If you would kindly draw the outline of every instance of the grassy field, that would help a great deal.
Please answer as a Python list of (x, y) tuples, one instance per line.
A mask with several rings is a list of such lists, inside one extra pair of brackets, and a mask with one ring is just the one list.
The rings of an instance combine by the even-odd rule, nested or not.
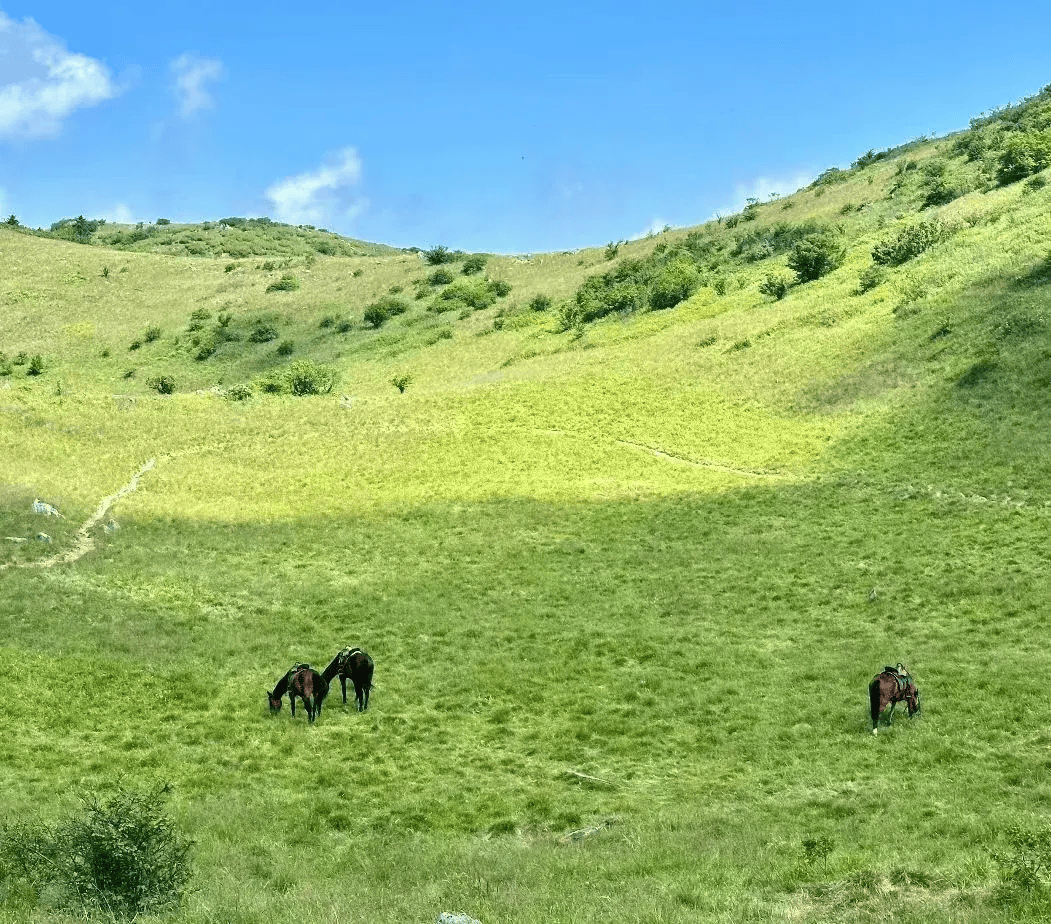
[[(193, 844), (194, 886), (172, 921), (432, 922), (445, 910), (492, 922), (877, 922), (896, 915), (918, 922), (1046, 921), (1048, 890), (1015, 888), (1002, 863), (1011, 826), (1044, 832), (1051, 809), (1051, 657), (1047, 634), (1051, 477), (1050, 190), (1038, 182), (990, 183), (953, 138), (920, 141), (730, 220), (591, 251), (487, 258), (482, 277), (510, 287), (488, 307), (446, 308), (426, 255), (347, 243), (344, 256), (310, 251), (315, 235), (271, 226), (248, 258), (221, 250), (218, 226), (177, 230), (163, 248), (114, 249), (114, 228), (83, 245), (0, 226), (0, 688), (9, 730), (0, 745), (1, 820), (60, 821), (87, 795), (171, 783), (170, 812)], [(613, 313), (592, 323), (564, 323), (584, 279), (686, 242), (692, 231), (722, 249), (688, 299), (668, 310)], [(297, 659), (321, 667), (345, 644), (368, 647), (377, 664), (371, 709), (360, 715), (331, 695), (317, 724), (268, 713), (264, 694)], [(842, 266), (775, 299), (757, 288), (787, 257), (747, 252), (766, 232), (809, 221), (836, 224), (846, 250)], [(885, 663), (908, 663), (924, 695), (923, 717), (869, 734), (866, 684)], [(918, 221), (936, 218), (953, 233), (866, 287), (874, 247)], [(264, 384), (296, 361), (316, 362), (339, 375), (331, 392), (305, 397), (267, 393)], [(17, 888), (0, 879), (0, 921), (59, 921), (81, 916)], [(932, 177), (967, 180), (972, 191), (921, 209)], [(400, 310), (374, 328), (362, 313), (383, 298), (401, 299)], [(32, 513), (34, 499), (54, 505), (62, 518)]]

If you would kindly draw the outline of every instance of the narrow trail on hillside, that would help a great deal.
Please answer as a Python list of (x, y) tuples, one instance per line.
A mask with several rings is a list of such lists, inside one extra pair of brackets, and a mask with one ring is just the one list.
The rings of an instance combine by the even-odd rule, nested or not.
[(95, 511), (76, 532), (72, 546), (45, 559), (21, 563), (10, 562), (0, 566), (0, 571), (13, 567), (28, 568), (46, 568), (74, 562), (95, 548), (95, 539), (90, 533), (106, 515), (114, 503), (128, 494), (136, 490), (142, 476), (154, 467), (156, 459), (149, 459), (130, 480), (113, 494), (102, 499)]
[(773, 478), (781, 478), (786, 477), (783, 473), (775, 471), (756, 469), (746, 469), (732, 466), (708, 460), (695, 460), (672, 454), (656, 448), (631, 442), (626, 440), (618, 439), (618, 444), (646, 452), (656, 457), (677, 463), (705, 469), (727, 473), (744, 477)]

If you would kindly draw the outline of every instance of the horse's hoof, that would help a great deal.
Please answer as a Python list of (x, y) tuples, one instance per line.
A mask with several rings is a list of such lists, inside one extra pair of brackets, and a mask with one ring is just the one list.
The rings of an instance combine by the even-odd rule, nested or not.
[(872, 735), (875, 736), (877, 735), (877, 729), (874, 728), (872, 731)]

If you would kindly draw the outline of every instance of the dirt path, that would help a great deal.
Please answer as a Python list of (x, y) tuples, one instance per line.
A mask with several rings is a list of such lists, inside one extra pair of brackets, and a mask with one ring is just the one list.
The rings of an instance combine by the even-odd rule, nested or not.
[(656, 457), (677, 463), (746, 477), (775, 478), (785, 477), (782, 473), (774, 471), (738, 468), (707, 460), (698, 461), (671, 454), (655, 448), (623, 440), (616, 440), (620, 444), (649, 453)]
[(73, 546), (47, 558), (29, 562), (17, 563), (10, 562), (0, 566), (0, 570), (12, 567), (35, 568), (46, 568), (61, 564), (69, 564), (81, 558), (95, 548), (95, 539), (90, 533), (106, 515), (115, 502), (137, 489), (140, 478), (154, 467), (156, 460), (150, 458), (130, 480), (113, 494), (104, 498), (95, 511), (82, 525), (75, 534)]

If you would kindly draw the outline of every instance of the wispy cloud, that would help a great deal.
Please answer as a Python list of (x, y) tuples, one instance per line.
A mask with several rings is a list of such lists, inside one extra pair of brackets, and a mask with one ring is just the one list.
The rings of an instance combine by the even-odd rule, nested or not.
[(713, 216), (733, 214), (742, 210), (751, 198), (762, 202), (795, 192), (813, 181), (815, 174), (798, 171), (778, 177), (761, 176), (747, 182), (736, 184), (734, 192), (734, 202), (716, 210)]
[(362, 175), (362, 161), (356, 149), (349, 147), (343, 149), (315, 170), (288, 177), (272, 184), (265, 192), (277, 220), (295, 224), (324, 224), (335, 218), (353, 218), (364, 209), (366, 202), (356, 191)]
[(47, 33), (30, 18), (18, 23), (0, 11), (0, 139), (33, 139), (54, 137), (59, 134), (63, 121), (77, 109), (95, 105), (116, 95), (117, 90), (105, 65), (89, 56), (69, 52), (61, 41)]
[(215, 103), (210, 86), (225, 75), (225, 68), (219, 59), (202, 57), (191, 53), (184, 53), (171, 62), (173, 78), (173, 90), (178, 101), (179, 115), (187, 119), (199, 111), (214, 107)]

